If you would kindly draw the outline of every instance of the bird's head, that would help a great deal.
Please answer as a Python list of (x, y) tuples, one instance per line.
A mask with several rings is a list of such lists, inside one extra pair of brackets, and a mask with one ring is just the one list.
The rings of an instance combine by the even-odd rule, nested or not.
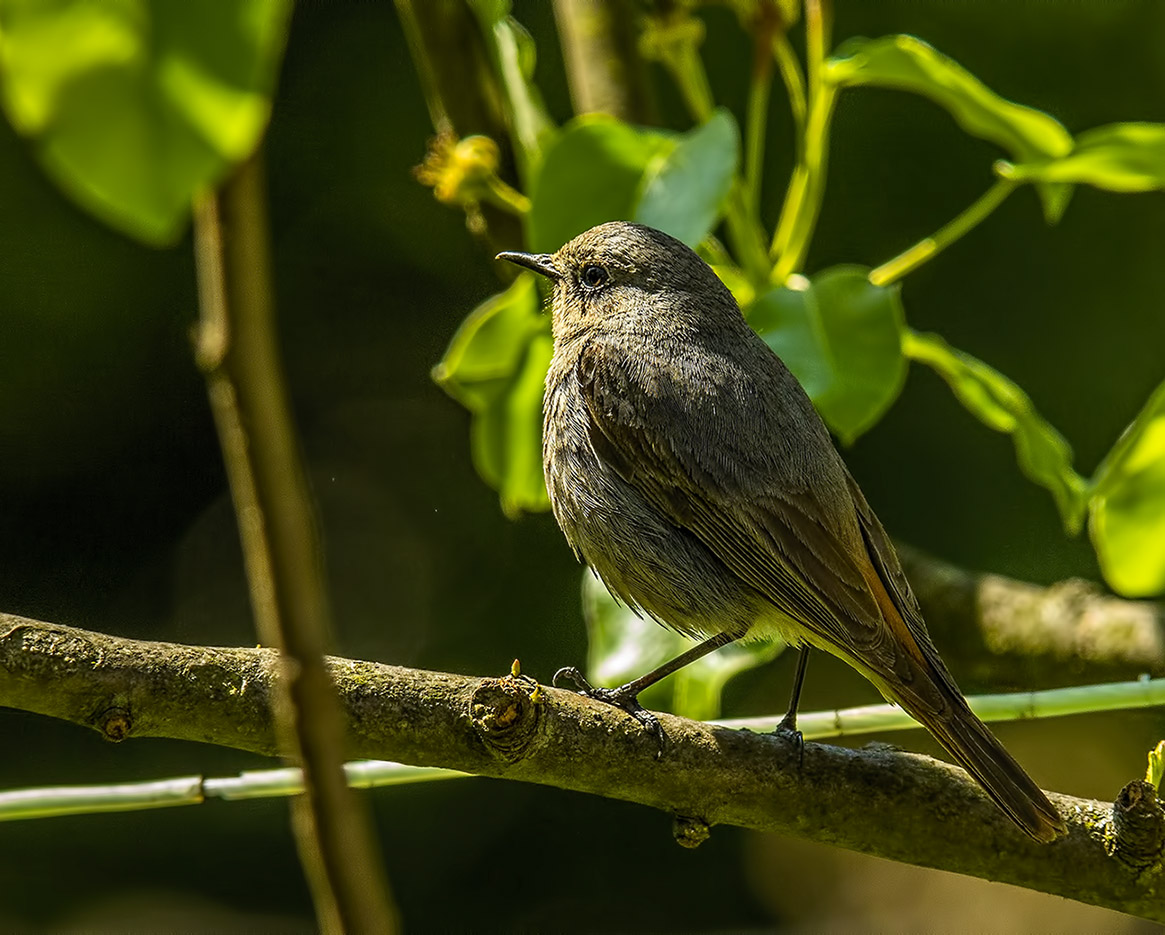
[(741, 317), (733, 298), (707, 264), (684, 243), (658, 230), (631, 222), (606, 222), (579, 235), (552, 254), (502, 253), (497, 256), (546, 276), (554, 282), (553, 323), (556, 340), (565, 340), (581, 332), (597, 330), (653, 330), (698, 326), (701, 320), (727, 313)]

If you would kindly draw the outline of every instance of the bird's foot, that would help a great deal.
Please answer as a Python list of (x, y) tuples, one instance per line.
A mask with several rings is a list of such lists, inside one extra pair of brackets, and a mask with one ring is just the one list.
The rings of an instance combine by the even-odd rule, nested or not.
[(551, 682), (556, 687), (561, 687), (560, 681), (570, 682), (578, 693), (590, 698), (612, 705), (627, 713), (641, 724), (657, 741), (656, 759), (660, 759), (663, 753), (665, 737), (662, 727), (657, 716), (643, 707), (638, 701), (637, 694), (630, 691), (627, 685), (612, 689), (592, 686), (576, 667), (569, 666), (558, 669)]
[(788, 711), (773, 731), (773, 734), (785, 741), (796, 746), (798, 757), (798, 767), (803, 766), (804, 750), (804, 741), (802, 733), (796, 726), (796, 711)]

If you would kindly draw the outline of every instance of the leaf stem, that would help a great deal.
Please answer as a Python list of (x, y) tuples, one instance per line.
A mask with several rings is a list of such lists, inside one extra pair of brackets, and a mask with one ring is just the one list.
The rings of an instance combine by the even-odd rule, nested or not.
[(929, 260), (966, 234), (989, 216), (1017, 187), (1017, 183), (1006, 180), (998, 180), (970, 206), (932, 235), (921, 240), (902, 253), (884, 263), (870, 272), (868, 278), (872, 285), (886, 286), (895, 282)]

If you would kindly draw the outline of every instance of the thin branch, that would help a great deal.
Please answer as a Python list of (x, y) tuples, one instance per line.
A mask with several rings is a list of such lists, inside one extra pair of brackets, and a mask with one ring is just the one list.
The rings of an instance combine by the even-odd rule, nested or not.
[(282, 648), (278, 708), (282, 751), (303, 767), (308, 792), (292, 810), (300, 857), (311, 885), (322, 931), (388, 932), (395, 928), (395, 918), (379, 853), (364, 807), (350, 794), (341, 769), (343, 726), (338, 702), (324, 660), (328, 629), (328, 605), (311, 501), (286, 396), (275, 332), (265, 213), (265, 182), (257, 155), (240, 167), (218, 192), (201, 198), (195, 209), (195, 237), (202, 322), (196, 353), (204, 371), (237, 516), (256, 625), (263, 643)]
[[(883, 857), (1003, 881), (1165, 922), (1165, 896), (1145, 869), (1161, 856), (1138, 842), (1163, 840), (1145, 832), (1165, 822), (1152, 790), (1133, 782), (1118, 796), (1118, 814), (1101, 802), (1051, 794), (1071, 829), (1067, 837), (1048, 847), (1027, 840), (961, 770), (925, 756), (903, 753), (879, 744), (855, 750), (806, 742), (802, 759), (796, 746), (775, 738), (661, 715), (668, 742), (664, 757), (655, 759), (655, 741), (624, 713), (572, 693), (535, 686), (526, 678), (473, 678), (333, 658), (329, 664), (349, 720), (349, 755), (432, 765), (597, 794), (663, 809), (675, 817), (673, 832), (682, 844), (695, 845), (718, 823), (807, 837)], [(275, 653), (261, 649), (224, 649), (141, 642), (13, 617), (0, 617), (0, 704), (70, 720), (118, 738), (156, 736), (197, 740), (269, 754), (277, 749), (268, 704)], [(1137, 829), (1134, 837), (1120, 837), (1122, 827)]]

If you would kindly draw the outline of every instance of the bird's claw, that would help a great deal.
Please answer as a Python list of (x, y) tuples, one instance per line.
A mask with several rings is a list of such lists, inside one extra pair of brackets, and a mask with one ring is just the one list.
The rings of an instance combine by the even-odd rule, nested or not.
[(782, 719), (773, 731), (774, 735), (785, 741), (795, 745), (798, 753), (798, 767), (803, 766), (804, 752), (804, 740), (802, 732), (796, 726), (796, 714), (790, 711)]
[(626, 692), (621, 688), (612, 689), (592, 686), (576, 667), (569, 666), (558, 669), (551, 682), (556, 687), (561, 687), (560, 681), (570, 682), (579, 694), (614, 706), (628, 714), (640, 723), (648, 733), (655, 737), (657, 744), (656, 760), (662, 757), (665, 740), (665, 735), (658, 717), (639, 703), (636, 695)]

